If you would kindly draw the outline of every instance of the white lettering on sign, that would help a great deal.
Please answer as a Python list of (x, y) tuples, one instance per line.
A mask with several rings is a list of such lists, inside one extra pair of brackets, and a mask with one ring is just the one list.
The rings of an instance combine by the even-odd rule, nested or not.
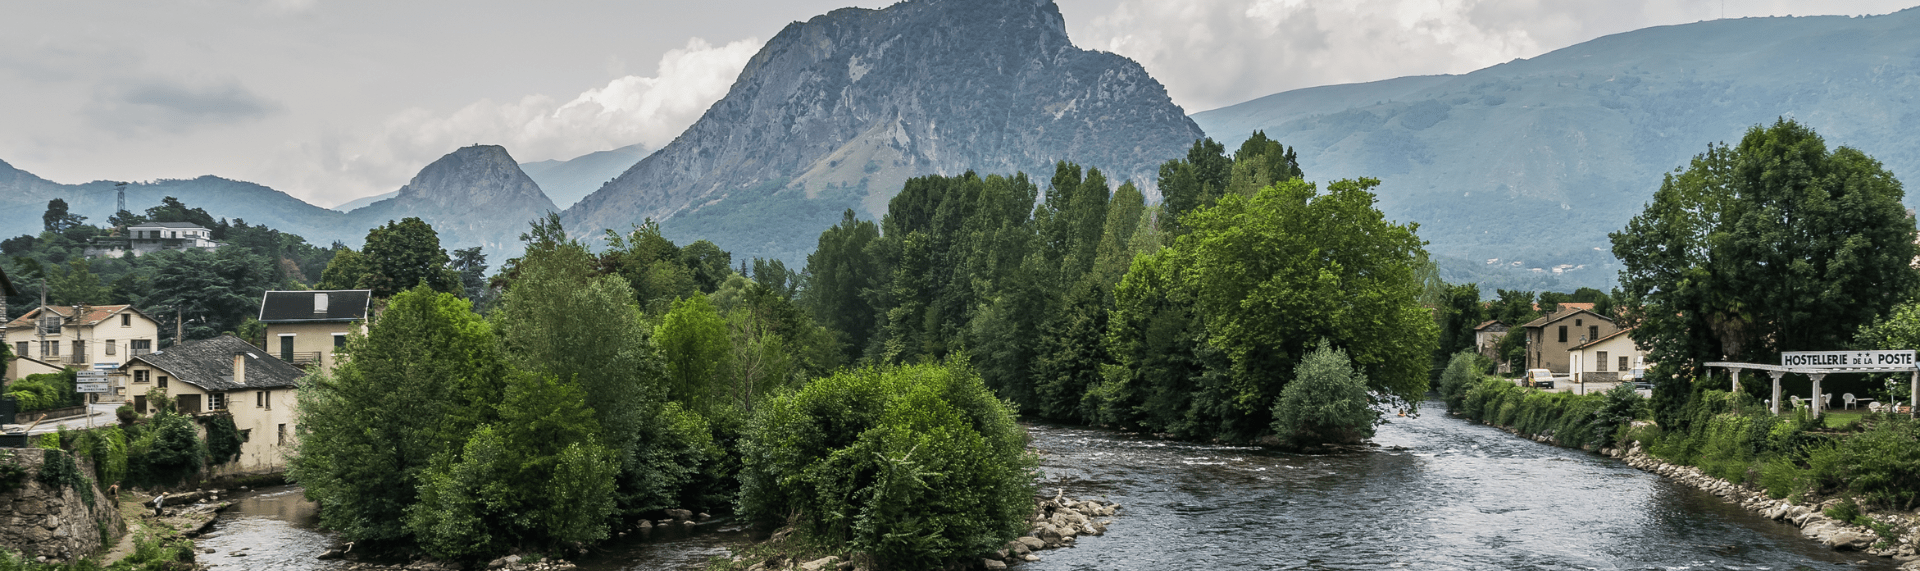
[(1825, 351), (1803, 352), (1782, 352), (1780, 365), (1790, 367), (1826, 367), (1830, 368), (1851, 367), (1910, 367), (1916, 365), (1915, 350), (1869, 350), (1865, 351)]

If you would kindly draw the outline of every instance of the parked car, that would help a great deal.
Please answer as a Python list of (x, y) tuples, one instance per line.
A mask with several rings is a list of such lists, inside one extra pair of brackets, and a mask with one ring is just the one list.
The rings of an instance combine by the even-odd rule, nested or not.
[(1555, 380), (1550, 370), (1546, 369), (1530, 369), (1524, 378), (1522, 386), (1529, 386), (1538, 388), (1549, 389), (1553, 389)]

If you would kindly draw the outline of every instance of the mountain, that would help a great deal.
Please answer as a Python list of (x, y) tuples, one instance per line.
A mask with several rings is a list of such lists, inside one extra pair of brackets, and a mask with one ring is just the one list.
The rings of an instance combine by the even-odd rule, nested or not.
[(345, 213), (397, 196), (398, 191), (393, 191), (385, 193), (356, 199), (351, 201), (334, 206), (332, 210)]
[(1138, 64), (1122, 56), (1078, 49), (1069, 41), (1060, 12), (1051, 0), (908, 0), (883, 9), (842, 9), (785, 27), (752, 58), (729, 91), (685, 133), (565, 211), (568, 227), (587, 235), (604, 228), (624, 229), (652, 217), (677, 242), (706, 237), (741, 257), (778, 257), (797, 264), (814, 248), (818, 233), (838, 220), (847, 207), (877, 217), (909, 177), (932, 174), (1024, 172), (1045, 181), (1055, 160), (1069, 160), (1150, 185), (1159, 163), (1180, 155), (1202, 132)]
[(519, 166), (546, 194), (557, 205), (563, 208), (570, 206), (632, 167), (650, 152), (643, 144), (635, 144), (615, 149), (591, 153), (564, 161), (552, 160), (523, 163)]
[(352, 211), (346, 215), (364, 237), (365, 229), (410, 216), (419, 217), (436, 228), (444, 248), (451, 250), (461, 247), (480, 246), (493, 258), (519, 252), (522, 246), (517, 238), (535, 218), (559, 210), (534, 181), (524, 173), (506, 150), (498, 145), (476, 145), (459, 149), (427, 165), (392, 197)]
[(1316, 181), (1369, 175), (1381, 179), (1380, 206), (1391, 218), (1416, 221), (1433, 254), (1452, 258), (1443, 268), (1450, 279), (1479, 279), (1483, 284), (1552, 283), (1556, 270), (1561, 287), (1612, 285), (1619, 267), (1606, 236), (1641, 211), (1666, 174), (1717, 142), (1737, 143), (1747, 128), (1786, 116), (1816, 129), (1832, 147), (1851, 146), (1879, 159), (1894, 173), (1912, 182), (1920, 172), (1920, 105), (1920, 8), (1888, 15), (1868, 17), (1793, 17), (1722, 20), (1644, 29), (1600, 38), (1526, 60), (1517, 60), (1462, 75), (1416, 77), (1288, 91), (1192, 116), (1212, 136), (1232, 148), (1256, 129), (1298, 150), (1303, 170)]
[[(354, 235), (341, 225), (345, 218), (344, 214), (315, 206), (279, 191), (257, 184), (211, 176), (204, 176), (192, 179), (166, 179), (126, 184), (127, 209), (138, 213), (159, 204), (165, 196), (174, 196), (190, 206), (205, 208), (217, 217), (246, 220), (249, 224), (261, 224), (300, 235), (319, 245), (325, 245), (336, 239), (356, 242), (364, 237), (365, 229)], [(68, 202), (70, 211), (87, 217), (89, 223), (102, 224), (115, 212), (117, 195), (114, 181), (96, 181), (80, 184), (62, 184), (49, 181), (0, 161), (0, 235), (38, 234), (42, 226), (41, 217), (49, 201), (57, 197)]]

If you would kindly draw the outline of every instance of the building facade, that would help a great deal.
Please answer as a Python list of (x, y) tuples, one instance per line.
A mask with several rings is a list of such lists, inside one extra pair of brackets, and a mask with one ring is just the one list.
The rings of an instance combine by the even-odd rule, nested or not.
[(162, 250), (174, 250), (194, 248), (203, 249), (214, 249), (220, 245), (212, 239), (210, 230), (196, 224), (184, 222), (149, 222), (127, 227), (123, 236), (93, 239), (86, 247), (85, 254), (90, 257), (120, 257), (128, 253), (138, 256)]
[[(129, 305), (75, 306), (43, 306), (5, 324), (5, 338), (16, 356), (25, 358), (7, 372), (8, 380), (15, 380), (30, 374), (50, 372), (46, 367), (93, 369), (98, 368), (116, 368), (136, 356), (152, 352), (159, 343), (159, 322)], [(122, 379), (110, 379), (114, 390), (98, 400), (118, 403), (126, 393)]]
[(146, 414), (158, 411), (147, 395), (155, 390), (173, 399), (175, 411), (196, 416), (228, 414), (242, 435), (241, 454), (236, 460), (207, 469), (211, 476), (276, 472), (286, 468), (288, 454), (295, 445), (296, 390), (303, 371), (236, 337), (224, 336), (178, 344), (161, 352), (137, 356), (121, 367), (135, 392), (131, 402), (138, 413)]
[(1569, 351), (1573, 348), (1616, 333), (1619, 329), (1610, 318), (1592, 312), (1590, 304), (1568, 304), (1561, 304), (1556, 312), (1539, 318), (1524, 325), (1527, 337), (1527, 369), (1545, 369), (1557, 374), (1570, 374)]
[(1575, 378), (1587, 382), (1615, 382), (1632, 379), (1634, 370), (1647, 368), (1646, 351), (1638, 346), (1631, 336), (1632, 329), (1622, 329), (1613, 333), (1571, 348), (1568, 357)]
[(264, 294), (258, 320), (267, 326), (265, 343), (268, 350), (283, 361), (301, 366), (316, 366), (329, 370), (334, 364), (334, 351), (344, 345), (347, 335), (356, 331), (364, 334), (371, 297), (371, 290), (321, 290), (317, 291), (269, 291)]

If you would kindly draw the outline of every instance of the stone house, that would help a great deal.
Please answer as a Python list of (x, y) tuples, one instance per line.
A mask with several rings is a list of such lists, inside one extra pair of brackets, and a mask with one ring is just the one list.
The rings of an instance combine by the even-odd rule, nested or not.
[(1573, 348), (1620, 331), (1612, 319), (1593, 312), (1592, 304), (1576, 303), (1561, 303), (1554, 313), (1541, 317), (1523, 325), (1527, 336), (1527, 369), (1546, 369), (1556, 374), (1567, 374), (1571, 372), (1568, 361), (1569, 351)]
[(356, 330), (364, 335), (371, 297), (371, 290), (325, 290), (321, 291), (269, 291), (264, 294), (258, 320), (266, 325), (266, 346), (281, 360), (299, 366), (317, 365), (323, 369), (332, 368), (334, 350), (344, 345), (347, 334)]
[[(152, 352), (158, 343), (159, 321), (128, 305), (76, 306), (43, 306), (7, 323), (4, 336), (16, 356), (24, 358), (19, 367), (9, 367), (7, 380), (16, 380), (27, 375), (48, 372), (47, 367), (84, 369), (118, 367), (133, 357)], [(115, 380), (112, 384), (113, 392), (100, 396), (102, 401), (119, 403), (125, 395), (125, 385)]]
[(90, 241), (85, 250), (85, 255), (91, 257), (119, 257), (128, 253), (138, 256), (162, 250), (172, 250), (193, 248), (206, 249), (216, 249), (220, 244), (212, 240), (210, 230), (197, 224), (185, 222), (148, 222), (127, 227), (123, 236), (99, 238)]
[(165, 350), (135, 357), (120, 369), (129, 377), (135, 411), (146, 413), (156, 412), (146, 395), (149, 389), (157, 389), (173, 399), (175, 411), (195, 415), (228, 414), (242, 435), (241, 456), (233, 462), (208, 468), (211, 476), (272, 472), (284, 469), (288, 452), (293, 449), (297, 384), (305, 372), (236, 337), (224, 336), (178, 344)]
[(1646, 367), (1646, 351), (1638, 346), (1631, 336), (1632, 329), (1621, 329), (1612, 333), (1571, 348), (1568, 357), (1576, 377), (1587, 382), (1615, 382), (1632, 378), (1633, 369)]

